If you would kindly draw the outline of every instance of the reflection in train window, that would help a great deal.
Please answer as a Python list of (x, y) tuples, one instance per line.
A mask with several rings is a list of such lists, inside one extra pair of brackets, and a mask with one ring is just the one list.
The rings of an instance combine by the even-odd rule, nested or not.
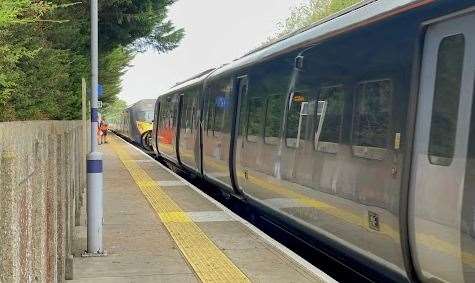
[(286, 98), (282, 95), (272, 95), (267, 99), (266, 110), (265, 124), (264, 133), (264, 142), (268, 144), (278, 144), (280, 140), (281, 124), (282, 112), (283, 114), (284, 98)]
[(180, 128), (184, 130), (185, 133), (189, 132), (189, 100), (187, 96), (186, 95), (182, 95), (182, 104), (181, 115)]
[(224, 108), (219, 106), (218, 97), (215, 97), (215, 100), (213, 106), (213, 113), (212, 128), (213, 136), (220, 136), (224, 117)]
[(430, 163), (435, 165), (448, 166), (451, 164), (454, 153), (459, 102), (465, 46), (465, 39), (462, 33), (444, 38), (439, 47), (437, 67), (435, 82), (433, 106), (432, 113), (428, 153)]
[(194, 104), (195, 100), (193, 95), (186, 95), (186, 93), (183, 97), (182, 113), (181, 120), (181, 127), (185, 132), (186, 133), (192, 133), (193, 131), (194, 112)]
[(286, 130), (286, 144), (288, 147), (292, 147), (296, 148), (302, 145), (302, 140), (305, 139), (304, 130), (306, 127), (307, 120), (306, 117), (309, 114), (304, 112), (308, 109), (308, 103), (307, 94), (304, 92), (297, 91), (292, 94), (291, 99), (291, 103), (290, 108), (288, 112)]
[(213, 110), (210, 112), (211, 116), (212, 127), (211, 125), (213, 136), (219, 137), (223, 133), (228, 131), (229, 117), (228, 118), (229, 112), (229, 108), (230, 104), (229, 99), (229, 94), (225, 93), (224, 95), (215, 96), (212, 100), (210, 107)]
[(138, 111), (136, 115), (138, 121), (147, 122), (151, 122), (153, 120), (154, 116), (154, 115), (153, 111)]
[[(355, 108), (353, 135), (353, 145), (363, 147), (386, 148), (388, 143), (389, 129), (391, 110), (391, 101), (393, 89), (391, 80), (385, 79), (387, 80), (372, 81), (360, 83), (358, 87)], [(359, 155), (356, 151), (355, 155)]]
[(191, 108), (190, 123), (189, 121), (190, 129), (190, 133), (193, 133), (193, 130), (195, 118), (196, 112), (194, 103)]
[(248, 104), (248, 109), (247, 126), (246, 137), (247, 141), (253, 142), (257, 142), (261, 132), (262, 111), (263, 105), (263, 98), (250, 98)]
[(321, 88), (319, 92), (319, 97), (317, 105), (315, 107), (316, 124), (314, 144), (314, 148), (319, 151), (330, 153), (336, 153), (338, 149), (337, 145), (340, 141), (343, 117), (344, 97), (344, 88), (341, 86), (334, 86)]

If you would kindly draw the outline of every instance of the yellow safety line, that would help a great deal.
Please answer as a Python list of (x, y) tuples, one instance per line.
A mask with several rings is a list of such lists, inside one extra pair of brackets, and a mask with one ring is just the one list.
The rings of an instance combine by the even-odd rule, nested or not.
[(191, 219), (157, 184), (135, 161), (130, 158), (128, 153), (114, 141), (110, 144), (138, 186), (167, 229), (188, 262), (192, 267), (202, 282), (251, 282), (246, 276), (207, 236)]

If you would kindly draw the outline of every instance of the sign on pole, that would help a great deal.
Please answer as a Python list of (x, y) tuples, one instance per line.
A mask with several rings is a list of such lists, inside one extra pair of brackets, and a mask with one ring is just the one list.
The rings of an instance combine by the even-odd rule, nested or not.
[(99, 84), (98, 83), (97, 88), (98, 97), (102, 97), (103, 95), (103, 85), (101, 84)]

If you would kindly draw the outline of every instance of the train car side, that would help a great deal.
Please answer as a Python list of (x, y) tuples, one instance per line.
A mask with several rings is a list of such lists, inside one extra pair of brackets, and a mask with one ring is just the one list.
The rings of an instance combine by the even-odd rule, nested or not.
[[(475, 56), (474, 8), (473, 1), (403, 1), (399, 3), (381, 0), (367, 5), (242, 58), (226, 66), (174, 88), (157, 100), (154, 136), (156, 154), (214, 183), (227, 192), (244, 199), (275, 223), (298, 233), (300, 238), (341, 262), (367, 275), (370, 280), (471, 282), (475, 279), (474, 200), (466, 198), (471, 195), (473, 164), (469, 162), (475, 140), (475, 119), (471, 109), (474, 84)], [(430, 158), (414, 159), (413, 150)], [(426, 109), (425, 104), (440, 108)], [(440, 95), (447, 96), (438, 104)], [(448, 97), (457, 98), (453, 103)]]

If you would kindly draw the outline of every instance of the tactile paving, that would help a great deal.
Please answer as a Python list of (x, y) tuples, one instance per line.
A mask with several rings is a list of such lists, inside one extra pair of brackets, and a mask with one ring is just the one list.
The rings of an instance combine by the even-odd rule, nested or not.
[(117, 142), (112, 142), (113, 148), (152, 207), (156, 212), (188, 262), (194, 270), (201, 281), (206, 282), (250, 282), (246, 275), (221, 251), (178, 205), (160, 187), (137, 163), (136, 160), (131, 159), (128, 153)]

